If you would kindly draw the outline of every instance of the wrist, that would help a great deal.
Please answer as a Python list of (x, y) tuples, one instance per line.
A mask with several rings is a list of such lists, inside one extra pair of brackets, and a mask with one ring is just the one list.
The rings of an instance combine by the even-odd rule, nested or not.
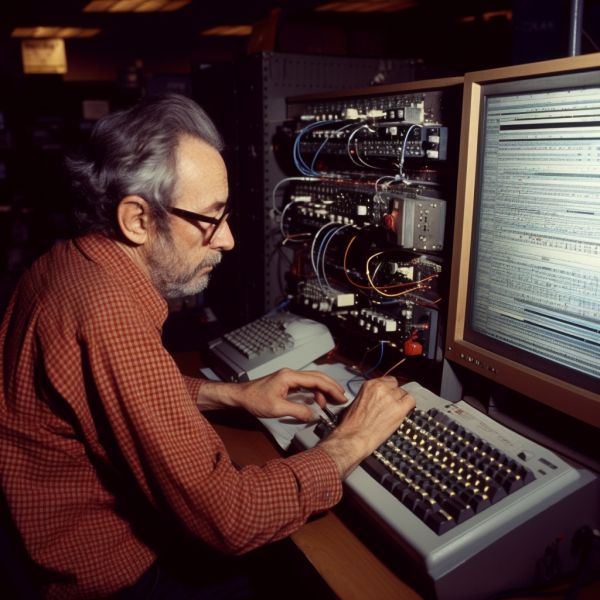
[(361, 461), (369, 455), (372, 450), (366, 438), (359, 432), (347, 431), (337, 428), (318, 446), (323, 450), (332, 458), (338, 467), (341, 478), (348, 476)]
[(218, 409), (239, 406), (237, 390), (239, 386), (235, 384), (210, 381), (205, 381), (200, 389), (197, 400), (198, 406), (203, 409)]

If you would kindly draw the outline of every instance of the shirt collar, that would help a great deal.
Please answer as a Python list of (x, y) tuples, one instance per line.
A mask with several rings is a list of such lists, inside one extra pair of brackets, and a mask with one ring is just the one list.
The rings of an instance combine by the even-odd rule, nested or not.
[(168, 308), (167, 303), (154, 286), (148, 277), (140, 268), (119, 246), (115, 241), (105, 236), (97, 234), (92, 234), (74, 239), (75, 246), (91, 260), (100, 265), (119, 279), (125, 288), (129, 288), (140, 302), (140, 306), (146, 309), (157, 328), (161, 328), (168, 315)]

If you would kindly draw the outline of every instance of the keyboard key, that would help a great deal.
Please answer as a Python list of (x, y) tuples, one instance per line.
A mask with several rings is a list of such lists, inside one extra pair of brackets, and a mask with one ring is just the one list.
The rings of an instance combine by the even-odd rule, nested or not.
[(385, 465), (373, 456), (368, 456), (360, 465), (373, 477), (380, 483), (382, 482), (383, 478), (388, 476), (390, 472)]
[(474, 515), (475, 511), (466, 503), (462, 502), (455, 498), (449, 498), (440, 503), (443, 509), (451, 515), (455, 519), (457, 523), (461, 523)]
[(481, 494), (466, 490), (459, 495), (459, 499), (467, 504), (473, 508), (475, 513), (479, 513), (490, 506), (491, 506), (491, 502), (489, 498), (484, 498)]
[(483, 492), (489, 497), (491, 502), (495, 503), (507, 496), (507, 493), (503, 487), (495, 485), (490, 483), (484, 486)]
[(383, 482), (384, 487), (389, 491), (401, 502), (403, 502), (404, 498), (410, 491), (405, 482), (401, 480), (397, 479), (389, 479)]
[(402, 499), (403, 504), (412, 511), (413, 511), (421, 501), (421, 496), (417, 493), (413, 491), (409, 490), (404, 494), (404, 497)]
[(413, 510), (414, 514), (422, 520), (425, 520), (431, 510), (431, 504), (425, 500), (420, 500), (416, 505)]
[(424, 520), (425, 523), (438, 534), (441, 535), (445, 533), (457, 525), (456, 521), (451, 518), (448, 518), (444, 513), (440, 511), (435, 512), (429, 512), (426, 516)]
[(503, 487), (509, 494), (514, 492), (523, 487), (524, 483), (523, 479), (515, 474), (510, 475), (504, 480)]

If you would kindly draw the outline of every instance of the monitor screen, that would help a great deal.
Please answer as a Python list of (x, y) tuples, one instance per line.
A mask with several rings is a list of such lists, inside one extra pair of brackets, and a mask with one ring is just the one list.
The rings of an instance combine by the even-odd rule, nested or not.
[(505, 386), (581, 420), (600, 426), (600, 54), (596, 54), (466, 74), (456, 219), (446, 358)]

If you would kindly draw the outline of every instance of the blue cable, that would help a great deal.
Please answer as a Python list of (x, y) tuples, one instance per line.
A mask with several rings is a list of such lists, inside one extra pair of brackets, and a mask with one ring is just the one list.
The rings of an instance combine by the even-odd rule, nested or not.
[(309, 124), (299, 132), (294, 141), (293, 150), (293, 156), (294, 162), (299, 171), (305, 175), (314, 175), (314, 173), (302, 158), (300, 150), (300, 139), (308, 132), (322, 124), (326, 124), (328, 122), (322, 121)]
[(381, 339), (379, 343), (380, 345), (380, 353), (379, 358), (376, 364), (364, 373), (365, 379), (368, 379), (368, 376), (375, 370), (379, 367), (382, 362), (384, 354), (384, 343)]
[(335, 227), (335, 223), (325, 223), (315, 234), (311, 246), (311, 250), (310, 255), (311, 263), (319, 284), (319, 287), (323, 287), (321, 285), (319, 273), (319, 267), (315, 259), (315, 247), (318, 239), (322, 232), (327, 228), (332, 226)]
[(359, 392), (355, 392), (350, 385), (362, 380), (365, 381), (368, 379), (370, 374), (379, 367), (383, 359), (384, 353), (384, 341), (380, 339), (380, 354), (377, 363), (372, 367), (368, 370), (362, 374), (349, 380), (346, 384), (349, 391), (355, 396)]
[[(301, 173), (307, 176), (318, 176), (319, 174), (306, 163), (301, 155), (300, 148), (300, 140), (305, 134), (315, 128), (330, 124), (339, 123), (341, 120), (329, 120), (325, 121), (319, 121), (308, 125), (298, 133), (293, 145), (293, 159), (296, 166)], [(317, 154), (321, 149), (319, 147)], [(321, 145), (323, 146), (327, 140)]]
[(346, 386), (350, 392), (354, 397), (358, 394), (358, 391), (356, 391), (352, 388), (351, 384), (358, 382), (362, 380), (364, 381), (365, 378), (361, 376), (358, 376), (347, 381)]
[(320, 277), (318, 272), (321, 261), (321, 257), (323, 258), (322, 263), (323, 263), (322, 270), (323, 276), (329, 288), (331, 288), (327, 281), (327, 278), (325, 274), (325, 265), (324, 261), (325, 255), (325, 250), (330, 239), (339, 231), (340, 227), (338, 227), (331, 230), (327, 231), (322, 240), (319, 247), (317, 254), (316, 264), (317, 268), (317, 278), (320, 288), (322, 288), (321, 281)]
[(287, 307), (290, 303), (290, 298), (287, 298), (283, 300), (273, 309), (276, 313), (282, 310)]
[[(329, 142), (331, 138), (326, 138), (321, 144), (315, 153), (311, 162), (310, 168), (313, 172), (318, 173), (315, 169), (316, 159), (317, 161), (318, 156), (327, 143)], [(339, 132), (355, 124), (353, 121), (337, 129), (336, 132)], [(343, 122), (339, 120), (335, 120), (330, 123)]]

